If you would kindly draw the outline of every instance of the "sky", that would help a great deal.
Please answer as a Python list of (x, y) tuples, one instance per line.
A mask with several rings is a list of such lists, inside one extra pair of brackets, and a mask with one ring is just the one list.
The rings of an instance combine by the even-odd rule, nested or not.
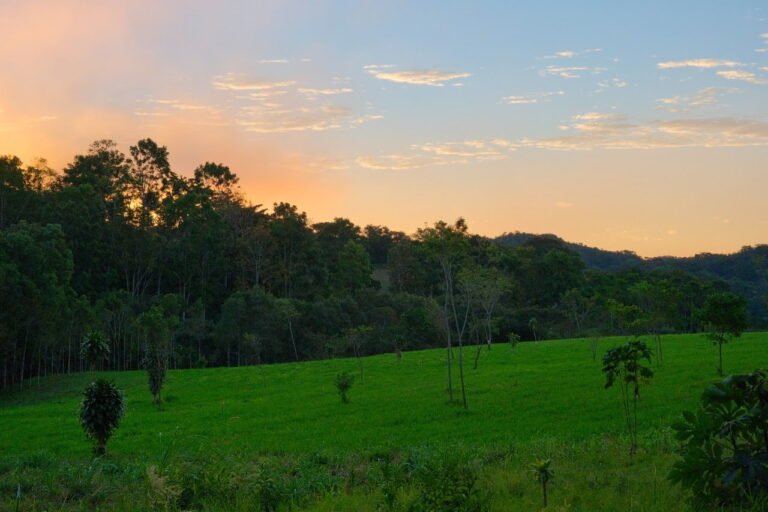
[(41, 157), (60, 170), (97, 139), (114, 139), (123, 150), (147, 136), (168, 147), (174, 171), (187, 176), (205, 160), (224, 163), (240, 176), (243, 192), (250, 201), (267, 206), (284, 200), (296, 204), (316, 222), (345, 216), (360, 225), (376, 224), (411, 233), (428, 223), (465, 217), (472, 232), (493, 236), (506, 232), (554, 233), (566, 239), (611, 250), (632, 250), (643, 256), (688, 256), (702, 252), (734, 252), (746, 245), (768, 242), (768, 3), (761, 1), (477, 1), (163, 0), (0, 0), (0, 154), (16, 154), (28, 164)]

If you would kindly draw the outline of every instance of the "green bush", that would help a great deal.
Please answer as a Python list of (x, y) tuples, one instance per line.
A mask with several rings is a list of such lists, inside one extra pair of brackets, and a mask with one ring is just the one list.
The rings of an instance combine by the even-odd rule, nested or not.
[(106, 443), (117, 428), (123, 416), (125, 407), (123, 394), (114, 383), (100, 378), (86, 387), (80, 409), (80, 422), (87, 436), (94, 441), (94, 454), (100, 456), (106, 454)]
[(753, 506), (768, 501), (768, 390), (765, 370), (757, 370), (753, 373), (726, 377), (722, 382), (710, 386), (702, 395), (700, 408), (695, 412), (683, 412), (683, 420), (673, 425), (677, 438), (681, 443), (680, 450), (683, 459), (675, 463), (669, 477), (673, 483), (678, 483), (692, 491), (692, 498), (698, 509), (704, 506), (732, 506), (736, 507)]
[(354, 375), (346, 371), (337, 374), (336, 380), (336, 386), (341, 398), (343, 404), (349, 403), (348, 392), (351, 388), (354, 382)]

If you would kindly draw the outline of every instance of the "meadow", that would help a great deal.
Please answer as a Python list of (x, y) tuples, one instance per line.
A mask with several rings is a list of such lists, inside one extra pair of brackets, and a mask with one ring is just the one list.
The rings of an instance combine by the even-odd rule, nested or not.
[[(629, 457), (618, 389), (603, 389), (600, 355), (626, 338), (602, 338), (594, 361), (588, 339), (493, 345), (491, 350), (482, 349), (477, 370), (471, 368), (475, 348), (464, 349), (469, 411), (448, 402), (444, 350), (406, 352), (400, 360), (391, 354), (363, 358), (363, 378), (355, 358), (245, 367), (170, 371), (160, 407), (152, 404), (144, 372), (104, 373), (126, 392), (126, 416), (109, 444), (107, 458), (95, 461), (76, 417), (80, 396), (92, 373), (45, 377), (27, 389), (0, 396), (0, 506), (13, 510), (20, 484), (20, 510), (146, 509), (379, 510), (423, 510), (425, 493), (442, 493), (429, 475), (465, 478), (480, 507), (461, 510), (529, 510), (541, 507), (541, 492), (528, 467), (536, 459), (552, 458), (555, 474), (550, 493), (551, 510), (686, 510), (686, 493), (665, 480), (676, 455), (670, 427), (684, 409), (694, 409), (705, 386), (716, 381), (716, 348), (701, 335), (664, 335), (664, 365), (655, 364), (653, 381), (643, 389), (639, 409), (640, 451)], [(747, 372), (768, 365), (768, 333), (748, 333), (724, 349), (725, 373)], [(357, 375), (348, 404), (342, 404), (334, 386), (335, 376), (345, 369)], [(261, 490), (250, 498), (248, 488)]]

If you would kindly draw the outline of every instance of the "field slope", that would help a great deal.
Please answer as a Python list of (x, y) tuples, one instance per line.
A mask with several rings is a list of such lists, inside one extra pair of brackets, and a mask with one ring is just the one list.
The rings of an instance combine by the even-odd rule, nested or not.
[[(157, 461), (170, 452), (248, 456), (264, 454), (298, 456), (320, 452), (342, 457), (358, 453), (392, 452), (419, 447), (461, 446), (479, 453), (506, 447), (538, 447), (526, 453), (558, 451), (554, 446), (593, 446), (596, 439), (613, 438), (617, 453), (622, 451), (623, 418), (617, 389), (604, 390), (600, 361), (593, 361), (588, 340), (562, 340), (520, 344), (514, 349), (502, 344), (481, 352), (478, 370), (471, 369), (475, 348), (464, 350), (469, 411), (447, 401), (444, 350), (434, 350), (405, 353), (400, 361), (390, 354), (363, 359), (364, 379), (360, 378), (357, 360), (346, 359), (251, 367), (169, 371), (163, 407), (152, 406), (144, 372), (105, 373), (124, 390), (128, 401), (125, 420), (109, 444), (110, 457), (119, 461)], [(76, 462), (89, 460), (90, 450), (75, 416), (82, 388), (93, 378), (92, 374), (49, 377), (25, 390), (0, 397), (0, 449), (6, 470), (12, 461), (35, 455)], [(639, 422), (644, 443), (653, 445), (653, 439), (669, 439), (669, 424), (679, 417), (681, 410), (694, 408), (703, 389), (715, 380), (716, 350), (703, 335), (664, 336), (664, 366), (657, 366), (653, 382), (643, 391)], [(744, 372), (768, 365), (768, 333), (750, 333), (723, 349), (726, 373)], [(357, 374), (349, 405), (342, 405), (334, 387), (335, 375), (345, 369)], [(672, 455), (667, 453), (653, 464), (662, 481)], [(600, 340), (599, 355), (624, 339), (608, 338)], [(338, 502), (332, 508), (344, 509)]]

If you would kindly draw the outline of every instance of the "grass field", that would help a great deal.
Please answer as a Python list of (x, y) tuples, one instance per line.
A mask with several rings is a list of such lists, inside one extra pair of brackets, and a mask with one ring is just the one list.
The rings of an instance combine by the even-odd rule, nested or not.
[[(476, 465), (477, 487), (487, 496), (490, 510), (529, 510), (540, 505), (538, 489), (525, 468), (537, 457), (553, 457), (556, 473), (552, 491), (552, 509), (573, 510), (683, 510), (684, 494), (664, 480), (674, 456), (669, 427), (683, 409), (694, 408), (703, 389), (716, 380), (716, 350), (703, 335), (664, 336), (664, 366), (656, 367), (653, 382), (644, 389), (639, 411), (642, 450), (634, 459), (626, 454), (618, 389), (604, 390), (600, 361), (593, 361), (588, 340), (566, 340), (494, 346), (490, 352), (483, 349), (478, 370), (471, 369), (474, 349), (465, 351), (469, 412), (447, 401), (444, 350), (407, 352), (399, 362), (392, 354), (364, 358), (364, 380), (360, 378), (356, 359), (334, 360), (254, 367), (170, 371), (164, 392), (165, 404), (153, 407), (143, 371), (105, 374), (126, 392), (127, 408), (123, 423), (110, 442), (108, 461), (120, 470), (105, 479), (115, 489), (90, 505), (119, 508), (138, 504), (118, 492), (120, 478), (129, 489), (144, 489), (148, 464), (155, 464), (167, 473), (167, 486), (183, 478), (173, 472), (183, 460), (216, 461), (222, 465), (311, 460), (333, 461), (339, 467), (353, 468), (368, 460), (431, 460), (434, 451), (461, 453), (464, 461)], [(81, 392), (92, 374), (48, 377), (29, 389), (0, 397), (0, 490), (8, 507), (18, 481), (48, 474), (51, 489), (62, 485), (56, 474), (69, 467), (74, 479), (89, 478), (90, 448), (81, 430), (76, 415)], [(315, 510), (375, 510), (383, 498), (373, 476), (348, 477), (345, 481), (292, 504)], [(725, 373), (744, 372), (768, 366), (768, 333), (750, 333), (724, 348)], [(347, 405), (341, 404), (334, 385), (335, 375), (344, 369), (358, 374)], [(26, 494), (28, 509), (55, 509), (56, 495), (44, 497)], [(601, 339), (598, 354), (624, 339)], [(406, 484), (398, 489), (404, 502), (417, 489)], [(236, 508), (232, 502), (212, 500), (208, 508)], [(68, 499), (61, 508), (87, 506), (83, 500)], [(382, 468), (366, 466), (368, 474)]]

